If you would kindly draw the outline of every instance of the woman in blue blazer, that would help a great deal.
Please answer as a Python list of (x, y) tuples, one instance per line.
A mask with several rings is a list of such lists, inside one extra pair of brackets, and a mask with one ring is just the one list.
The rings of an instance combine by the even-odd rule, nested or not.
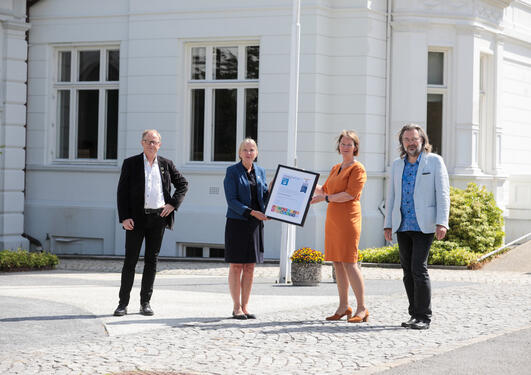
[(225, 261), (230, 263), (228, 282), (231, 295), (234, 304), (232, 315), (234, 319), (255, 319), (255, 315), (250, 313), (247, 309), (253, 282), (254, 268), (256, 263), (263, 263), (263, 221), (268, 220), (264, 213), (268, 191), (264, 169), (253, 162), (259, 154), (256, 143), (252, 138), (245, 138), (240, 145), (239, 150), (240, 162), (227, 168), (224, 184), (225, 194), (228, 206), (226, 217), (225, 240)]

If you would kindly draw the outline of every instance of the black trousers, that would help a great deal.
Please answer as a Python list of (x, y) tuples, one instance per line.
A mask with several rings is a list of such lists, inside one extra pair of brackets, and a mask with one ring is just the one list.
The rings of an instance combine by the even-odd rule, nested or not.
[(406, 231), (404, 232), (397, 232), (397, 237), (399, 248), (400, 260), (403, 271), (403, 281), (409, 301), (409, 313), (411, 317), (421, 321), (431, 322), (432, 313), (431, 306), (431, 285), (427, 267), (428, 261), (429, 251), (434, 238), (434, 233), (430, 233), (426, 234), (418, 231)]
[(143, 240), (145, 239), (145, 247), (144, 266), (141, 285), (140, 300), (141, 304), (149, 302), (152, 296), (158, 258), (166, 224), (165, 218), (160, 217), (156, 212), (152, 214), (146, 214), (144, 227), (140, 229), (126, 230), (125, 252), (126, 252), (121, 278), (121, 285), (119, 295), (120, 304), (126, 306), (129, 304), (131, 290), (134, 282), (135, 270)]

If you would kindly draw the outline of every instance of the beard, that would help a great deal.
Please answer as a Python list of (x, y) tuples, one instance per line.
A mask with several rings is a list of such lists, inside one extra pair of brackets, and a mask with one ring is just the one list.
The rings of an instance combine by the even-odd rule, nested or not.
[(416, 147), (410, 146), (406, 148), (406, 152), (408, 156), (415, 157), (416, 157), (421, 153), (422, 149), (422, 144)]

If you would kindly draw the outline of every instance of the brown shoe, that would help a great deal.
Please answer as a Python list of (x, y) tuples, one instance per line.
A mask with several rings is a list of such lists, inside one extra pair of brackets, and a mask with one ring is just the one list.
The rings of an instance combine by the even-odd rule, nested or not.
[(347, 320), (351, 318), (352, 314), (353, 311), (351, 307), (348, 307), (343, 314), (339, 314), (335, 313), (334, 315), (327, 317), (326, 318), (327, 321), (335, 321), (340, 320), (343, 316), (347, 316)]
[(367, 322), (369, 317), (369, 312), (366, 308), (364, 317), (359, 317), (361, 316), (356, 315), (349, 319), (348, 320), (349, 323), (356, 323)]

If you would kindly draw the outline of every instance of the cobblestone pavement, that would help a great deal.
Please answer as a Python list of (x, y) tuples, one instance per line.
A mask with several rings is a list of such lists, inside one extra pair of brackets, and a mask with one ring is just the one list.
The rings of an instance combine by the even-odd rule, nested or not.
[[(400, 322), (406, 318), (407, 300), (401, 284), (401, 271), (397, 269), (363, 268), (366, 284), (389, 282), (390, 290), (376, 293), (367, 288), (367, 303), (372, 317), (367, 324), (349, 324), (344, 321), (326, 322), (322, 318), (335, 310), (336, 295), (333, 288), (328, 288), (325, 296), (322, 289), (302, 288), (299, 296), (296, 288), (278, 296), (265, 295), (252, 297), (259, 320), (237, 321), (219, 315), (231, 305), (227, 293), (207, 293), (202, 289), (197, 291), (161, 290), (156, 288), (160, 306), (163, 300), (179, 299), (185, 311), (161, 312), (149, 318), (129, 314), (125, 320), (108, 316), (114, 307), (107, 300), (101, 310), (93, 306), (96, 301), (84, 301), (79, 295), (85, 293), (88, 300), (99, 294), (114, 302), (121, 261), (91, 261), (63, 260), (59, 271), (21, 275), (0, 275), (0, 279), (17, 276), (16, 285), (0, 286), (0, 298), (44, 298), (43, 293), (55, 293), (54, 302), (70, 302), (90, 312), (105, 325), (107, 333), (73, 340), (63, 336), (58, 340), (45, 346), (29, 343), (21, 347), (0, 341), (0, 374), (106, 374), (130, 371), (171, 372), (193, 374), (373, 374), (395, 366), (435, 355), (504, 334), (531, 327), (531, 274), (517, 273), (434, 269), (429, 272), (434, 283), (433, 298), (434, 321), (428, 331), (417, 331), (400, 328)], [(227, 265), (211, 263), (161, 262), (158, 280), (162, 283), (189, 280), (192, 284), (207, 277), (219, 285), (226, 285)], [(261, 265), (256, 270), (256, 282), (269, 283), (277, 277), (277, 265)], [(49, 286), (43, 291), (42, 279), (46, 277), (80, 281), (76, 285), (65, 282), (60, 286)], [(148, 325), (145, 329), (125, 331), (114, 327)], [(327, 266), (324, 272), (324, 279), (330, 279), (331, 269)], [(0, 333), (3, 324), (11, 324), (12, 319), (0, 319)], [(112, 277), (114, 284), (106, 288), (102, 285)], [(211, 313), (206, 307), (212, 299)], [(221, 309), (218, 303), (226, 303)]]

